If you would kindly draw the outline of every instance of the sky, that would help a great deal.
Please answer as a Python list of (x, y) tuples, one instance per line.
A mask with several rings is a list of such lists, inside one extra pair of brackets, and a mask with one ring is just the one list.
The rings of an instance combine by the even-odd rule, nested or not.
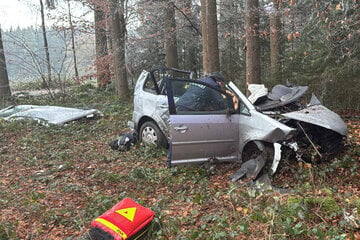
[[(39, 0), (0, 0), (0, 23), (2, 30), (8, 30), (11, 28), (18, 28), (16, 27), (25, 28), (32, 25), (40, 26), (41, 22), (40, 13)], [(71, 2), (72, 14), (84, 17), (83, 14), (90, 9), (85, 8), (79, 3)], [(60, 1), (57, 6), (56, 10), (51, 11), (52, 16), (56, 15), (60, 15), (67, 14), (67, 5)], [(91, 21), (93, 14), (87, 14), (86, 19)], [(48, 18), (46, 23), (51, 24)], [(44, 13), (47, 14), (48, 10)]]
[(17, 28), (18, 26), (21, 28), (27, 27), (31, 25), (37, 24), (40, 22), (40, 18), (38, 15), (34, 4), (31, 4), (32, 0), (26, 2), (22, 0), (21, 1), (17, 0), (0, 0), (0, 22), (2, 30), (7, 30), (11, 28)]

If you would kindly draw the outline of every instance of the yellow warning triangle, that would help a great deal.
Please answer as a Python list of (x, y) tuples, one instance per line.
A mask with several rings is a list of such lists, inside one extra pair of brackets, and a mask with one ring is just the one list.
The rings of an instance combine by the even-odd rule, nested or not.
[(116, 212), (121, 215), (127, 219), (132, 222), (134, 219), (136, 212), (136, 207), (130, 207), (132, 208), (128, 208), (117, 210)]

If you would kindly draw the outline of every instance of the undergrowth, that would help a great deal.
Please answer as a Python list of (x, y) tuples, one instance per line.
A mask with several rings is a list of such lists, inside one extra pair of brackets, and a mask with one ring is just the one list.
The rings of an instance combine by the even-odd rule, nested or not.
[[(84, 108), (96, 108), (103, 112), (104, 116), (98, 119), (77, 121), (61, 126), (40, 126), (33, 122), (7, 122), (0, 119), (0, 153), (1, 159), (0, 184), (0, 239), (89, 239), (87, 234), (91, 221), (125, 197), (129, 197), (154, 211), (156, 215), (153, 227), (147, 239), (359, 239), (358, 229), (345, 220), (344, 213), (351, 213), (355, 208), (360, 213), (359, 165), (359, 146), (353, 143), (345, 152), (327, 163), (304, 167), (291, 160), (281, 162), (282, 166), (279, 171), (272, 179), (274, 185), (292, 190), (282, 194), (272, 191), (259, 191), (248, 186), (230, 183), (229, 176), (240, 166), (236, 164), (222, 164), (215, 167), (207, 165), (186, 166), (166, 168), (166, 150), (137, 144), (126, 152), (112, 151), (108, 145), (110, 141), (116, 139), (131, 118), (132, 101), (119, 101), (113, 92), (96, 89), (90, 86), (72, 89), (66, 96), (58, 96), (53, 100), (45, 96), (29, 97), (12, 99), (12, 103), (25, 104), (57, 105)], [(350, 131), (357, 131), (357, 127), (353, 127), (354, 122), (348, 122)], [(352, 142), (359, 141), (354, 136)]]

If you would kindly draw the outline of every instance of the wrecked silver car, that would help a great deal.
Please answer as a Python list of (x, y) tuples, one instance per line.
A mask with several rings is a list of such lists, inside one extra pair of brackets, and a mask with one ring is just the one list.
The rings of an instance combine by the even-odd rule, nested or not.
[[(272, 163), (270, 173), (275, 172), (281, 158), (282, 151), (291, 150), (299, 161), (306, 161), (306, 152), (310, 148), (320, 156), (337, 153), (344, 145), (344, 138), (347, 134), (346, 125), (338, 115), (320, 104), (314, 96), (309, 105), (303, 106), (299, 100), (306, 91), (308, 87), (288, 87), (280, 85), (275, 87), (272, 92), (268, 93), (262, 89), (260, 95), (247, 98), (232, 82), (226, 85), (226, 89), (222, 90), (217, 89), (210, 85), (193, 79), (191, 72), (181, 71), (174, 69), (157, 69), (150, 72), (143, 71), (138, 79), (134, 93), (134, 107), (133, 118), (129, 125), (139, 132), (139, 136), (143, 142), (155, 144), (159, 146), (169, 146), (168, 165), (187, 164), (192, 163), (232, 161), (243, 161), (243, 165), (235, 178), (239, 178), (245, 175), (255, 178), (267, 161)], [(214, 101), (213, 96), (222, 96), (219, 101), (223, 101), (222, 108), (208, 108), (196, 111), (179, 108), (178, 104), (186, 92), (194, 86), (214, 92), (206, 99), (209, 104)]]

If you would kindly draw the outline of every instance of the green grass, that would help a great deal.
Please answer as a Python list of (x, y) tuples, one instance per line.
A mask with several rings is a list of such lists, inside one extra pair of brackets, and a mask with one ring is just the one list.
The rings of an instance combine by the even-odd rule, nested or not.
[[(281, 194), (271, 191), (258, 191), (244, 186), (240, 187), (230, 182), (229, 177), (240, 165), (223, 164), (212, 168), (206, 165), (166, 168), (166, 150), (149, 147), (137, 143), (129, 152), (119, 152), (111, 150), (107, 143), (117, 138), (126, 125), (127, 121), (131, 119), (132, 101), (119, 101), (113, 92), (96, 89), (90, 86), (72, 89), (65, 95), (58, 96), (53, 100), (44, 96), (11, 99), (18, 104), (39, 104), (56, 105), (85, 108), (96, 108), (104, 113), (104, 117), (93, 120), (76, 121), (63, 126), (54, 126), (44, 127), (31, 122), (10, 122), (0, 121), (0, 154), (1, 159), (0, 180), (0, 239), (86, 239), (91, 221), (125, 197), (129, 197), (154, 211), (156, 216), (149, 239), (336, 239), (355, 238), (356, 230), (344, 221), (343, 211), (360, 210), (359, 189), (359, 145), (353, 144), (341, 155), (329, 162), (312, 166), (311, 169), (300, 168), (293, 160), (283, 161), (280, 170), (272, 179), (277, 187), (291, 187), (292, 193)], [(358, 127), (352, 127), (349, 131), (356, 131)]]

